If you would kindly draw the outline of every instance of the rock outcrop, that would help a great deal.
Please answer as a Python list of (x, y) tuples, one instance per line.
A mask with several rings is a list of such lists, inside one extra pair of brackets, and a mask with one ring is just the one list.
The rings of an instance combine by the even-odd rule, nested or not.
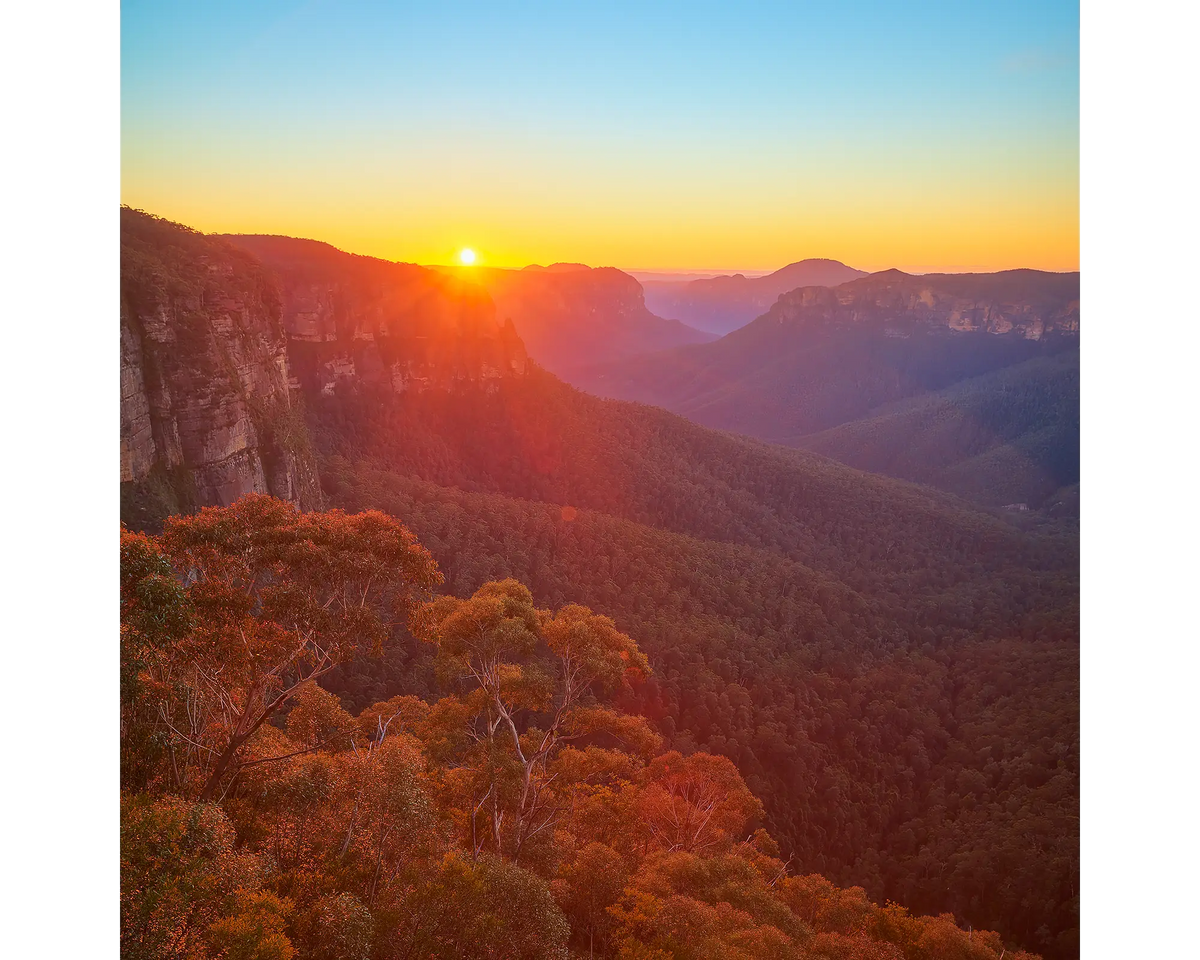
[(524, 375), (527, 359), (525, 347), (511, 323), (499, 323), (493, 302), (483, 287), (428, 268), (345, 253), (325, 243), (284, 237), (229, 235), (225, 240), (259, 259), (279, 280), (283, 323), (289, 343), (289, 355), (295, 383), (307, 393), (331, 393), (339, 382), (355, 382), (399, 392), (472, 384), (491, 390), (504, 378)]
[(1074, 336), (1079, 333), (1080, 297), (1079, 273), (1054, 274), (1031, 270), (1015, 270), (989, 274), (935, 274), (916, 276), (890, 269), (833, 288), (814, 286), (799, 288), (782, 295), (761, 321), (783, 325), (799, 323), (852, 326), (879, 325), (891, 336), (903, 336), (917, 329), (945, 328), (961, 332), (979, 332), (999, 335), (1014, 334), (1033, 341), (1054, 335)]
[(121, 210), (121, 477), (125, 516), (133, 522), (149, 526), (171, 513), (207, 505), (224, 505), (249, 492), (266, 492), (308, 508), (321, 502), (315, 464), (303, 418), (289, 389), (289, 364), (275, 283), (257, 262), (227, 244), (136, 210)]
[(166, 515), (230, 502), (249, 492), (269, 493), (308, 509), (322, 503), (317, 464), (304, 414), (305, 405), (348, 384), (397, 394), (466, 388), (494, 391), (503, 379), (524, 376), (529, 360), (512, 322), (498, 322), (493, 301), (482, 285), (426, 268), (346, 254), (324, 243), (280, 237), (211, 237), (137, 210), (121, 209), (121, 475), (123, 520), (138, 527), (155, 527)]

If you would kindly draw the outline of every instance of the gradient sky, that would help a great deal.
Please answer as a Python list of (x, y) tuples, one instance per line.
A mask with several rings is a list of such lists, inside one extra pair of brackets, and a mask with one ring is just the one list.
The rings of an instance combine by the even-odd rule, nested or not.
[(349, 251), (423, 263), (447, 263), (465, 245), (496, 267), (567, 260), (635, 269), (773, 269), (803, 257), (835, 257), (862, 269), (957, 270), (1024, 267), (1078, 269), (1079, 4), (1051, 2), (622, 4), (278, 2), (122, 3), (122, 202), (207, 231), (276, 233), (323, 239)]

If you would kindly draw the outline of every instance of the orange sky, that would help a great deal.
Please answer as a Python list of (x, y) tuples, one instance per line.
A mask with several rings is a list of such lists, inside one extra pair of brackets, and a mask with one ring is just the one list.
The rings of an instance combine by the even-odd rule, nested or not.
[(421, 263), (449, 263), (466, 246), (492, 267), (568, 261), (646, 270), (771, 270), (804, 257), (830, 257), (862, 269), (987, 270), (1021, 267), (1074, 271), (1079, 263), (1078, 6), (1023, 0), (948, 9), (938, 4), (765, 5), (759, 12), (717, 7), (700, 16), (639, 4), (548, 11), (502, 9), (472, 0), (444, 7), (304, 3), (153, 5), (134, 1), (122, 6), (122, 202), (209, 232), (276, 233), (324, 240), (348, 251)]

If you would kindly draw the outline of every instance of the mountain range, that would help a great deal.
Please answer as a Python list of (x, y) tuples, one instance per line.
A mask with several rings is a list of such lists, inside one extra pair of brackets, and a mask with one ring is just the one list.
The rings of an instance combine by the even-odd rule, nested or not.
[[(858, 466), (965, 492), (990, 505), (1042, 500), (1078, 481), (1078, 415), (1079, 275), (1020, 270), (999, 273), (913, 276), (892, 269), (833, 287), (803, 287), (782, 295), (764, 315), (717, 341), (590, 367), (574, 376), (576, 385), (601, 395), (659, 405), (704, 425), (792, 446), (808, 446)], [(907, 466), (885, 451), (908, 449)], [(986, 454), (992, 459), (950, 469)], [(826, 433), (861, 420), (859, 428)], [(1009, 375), (988, 377), (1011, 367)], [(869, 455), (862, 445), (869, 435)]]

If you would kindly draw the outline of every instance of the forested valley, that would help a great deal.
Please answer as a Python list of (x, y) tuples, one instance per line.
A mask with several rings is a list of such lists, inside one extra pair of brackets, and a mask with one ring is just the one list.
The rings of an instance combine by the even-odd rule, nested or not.
[(1009, 517), (936, 490), (862, 472), (818, 455), (700, 427), (654, 407), (587, 396), (538, 368), (478, 296), (443, 278), (373, 260), (352, 285), (333, 251), (299, 280), (268, 271), (226, 243), (123, 211), (122, 655), (123, 939), (130, 956), (360, 957), (477, 956), (984, 958), (1031, 950), (1056, 960), (1078, 955), (1078, 528), (1071, 518)]

